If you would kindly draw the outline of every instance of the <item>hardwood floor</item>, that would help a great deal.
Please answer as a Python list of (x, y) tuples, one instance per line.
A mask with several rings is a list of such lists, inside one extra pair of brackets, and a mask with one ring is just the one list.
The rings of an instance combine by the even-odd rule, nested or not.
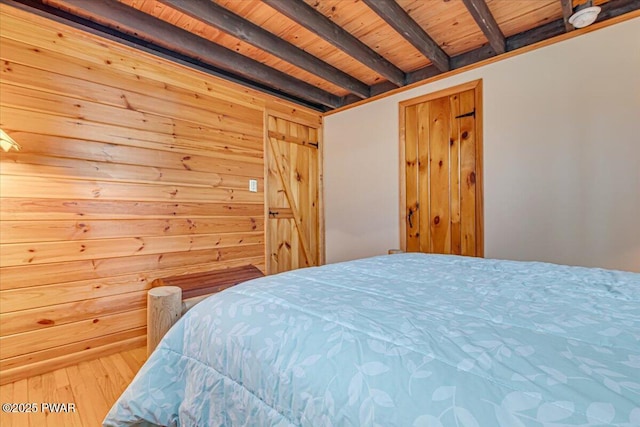
[[(110, 408), (131, 381), (146, 359), (146, 346), (96, 359), (5, 385), (0, 388), (0, 400), (2, 404), (9, 403), (17, 404), (21, 403), (36, 404), (37, 412), (29, 414), (25, 413), (6, 413), (4, 405), (0, 418), (0, 426), (31, 427), (72, 426), (89, 427), (100, 426), (103, 419)], [(47, 410), (46, 404), (68, 404), (56, 410)]]

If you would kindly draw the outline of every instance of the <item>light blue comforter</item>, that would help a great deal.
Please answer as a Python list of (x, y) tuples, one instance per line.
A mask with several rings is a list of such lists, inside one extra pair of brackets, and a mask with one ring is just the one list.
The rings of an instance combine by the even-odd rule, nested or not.
[(412, 426), (509, 427), (532, 426), (640, 426), (640, 274), (537, 263), (512, 262), (439, 255), (399, 254), (305, 269), (254, 280), (214, 295), (192, 309), (172, 329), (107, 416), (105, 426), (123, 426), (150, 423), (175, 426)]

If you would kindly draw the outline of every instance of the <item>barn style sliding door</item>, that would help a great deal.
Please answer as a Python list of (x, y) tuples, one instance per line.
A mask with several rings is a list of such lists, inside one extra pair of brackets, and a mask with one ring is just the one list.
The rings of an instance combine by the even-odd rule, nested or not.
[(266, 152), (267, 178), (266, 200), (267, 218), (266, 241), (267, 249), (267, 273), (272, 274), (304, 267), (319, 265), (322, 261), (321, 257), (319, 189), (320, 185), (319, 162), (319, 129), (272, 116), (268, 116), (268, 132)]
[(400, 107), (401, 125), (401, 160), (402, 166), (401, 211), (403, 215), (401, 222), (402, 247), (407, 251), (475, 256), (483, 256), (482, 174), (481, 113), (481, 81), (476, 81), (461, 86), (401, 103)]

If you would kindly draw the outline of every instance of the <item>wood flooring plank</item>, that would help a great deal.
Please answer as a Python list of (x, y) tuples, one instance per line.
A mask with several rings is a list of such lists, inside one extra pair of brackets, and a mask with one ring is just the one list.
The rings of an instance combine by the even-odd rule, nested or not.
[(25, 379), (17, 381), (13, 383), (14, 387), (13, 394), (14, 402), (28, 402), (28, 382), (26, 378)]
[[(40, 404), (40, 409), (43, 413), (46, 419), (46, 427), (72, 426), (81, 425), (77, 411), (68, 411), (71, 406), (67, 404), (72, 404), (75, 409), (75, 403), (69, 385), (59, 386), (57, 382), (57, 378), (54, 372), (49, 372), (42, 375), (43, 393), (43, 400)], [(62, 404), (65, 406), (57, 406)]]
[[(12, 403), (24, 402), (28, 402), (29, 397), (28, 394), (28, 379), (24, 379), (13, 383), (14, 386)], [(29, 424), (28, 422), (29, 414), (13, 414), (14, 425), (15, 427), (25, 426)]]
[(95, 390), (94, 378), (90, 373), (85, 370), (80, 370), (79, 365), (72, 365), (66, 369), (71, 385), (72, 390), (78, 413), (81, 419), (82, 425), (90, 426), (99, 424), (97, 421), (102, 419), (101, 409), (98, 402), (104, 402), (104, 398), (99, 390)]
[(129, 370), (124, 373), (122, 373), (112, 356), (106, 356), (99, 359), (99, 362), (102, 366), (103, 372), (107, 373), (108, 377), (116, 396), (116, 400), (121, 395), (133, 378), (134, 374)]
[[(28, 379), (28, 400), (25, 402), (34, 403), (38, 406), (44, 399), (44, 392), (43, 388), (42, 375), (38, 375)], [(46, 419), (45, 414), (41, 412), (39, 407), (35, 407), (33, 412), (28, 414), (29, 422), (29, 426), (36, 427), (41, 427), (46, 426)]]
[(139, 367), (140, 367), (146, 362), (147, 358), (147, 356), (146, 349), (141, 348), (137, 348), (130, 351), (130, 352), (136, 360), (140, 363)]
[[(57, 423), (62, 426), (83, 427), (75, 398), (73, 394), (70, 382), (67, 374), (66, 369), (59, 369), (51, 372), (55, 382), (55, 402), (62, 403), (73, 403), (75, 406), (75, 411), (72, 411), (64, 413), (50, 414), (47, 418), (48, 423), (51, 421)], [(52, 415), (58, 415), (54, 418)], [(51, 425), (55, 425), (52, 422)]]
[[(108, 411), (130, 383), (146, 358), (146, 348), (143, 346), (95, 359), (84, 361), (78, 364), (0, 386), (0, 399), (4, 402), (20, 403), (28, 402), (38, 404), (38, 413), (3, 413), (0, 417), (0, 425), (4, 426), (26, 427), (30, 426), (45, 427), (83, 427), (100, 425)], [(42, 403), (73, 403), (77, 411), (43, 411)]]
[(113, 382), (118, 381), (113, 378), (113, 373), (106, 370), (100, 360), (99, 358), (91, 361), (85, 362), (86, 368), (90, 370), (95, 376), (96, 381), (95, 382), (104, 397), (104, 401), (106, 408), (105, 414), (111, 406), (108, 402), (115, 402), (119, 397), (121, 393), (118, 389), (117, 385)]
[(111, 366), (119, 372), (122, 377), (129, 383), (134, 377), (137, 372), (129, 365), (123, 357), (121, 353), (117, 353), (104, 358), (107, 362), (107, 364)]
[[(0, 387), (0, 401), (3, 403), (10, 403), (15, 402), (14, 397), (14, 383), (10, 383)], [(14, 418), (13, 413), (9, 412), (5, 412), (4, 410), (0, 412), (0, 425), (10, 427), (14, 426)]]
[(121, 355), (125, 362), (133, 372), (137, 372), (139, 369), (141, 365), (139, 361), (130, 353), (132, 352), (122, 352)]

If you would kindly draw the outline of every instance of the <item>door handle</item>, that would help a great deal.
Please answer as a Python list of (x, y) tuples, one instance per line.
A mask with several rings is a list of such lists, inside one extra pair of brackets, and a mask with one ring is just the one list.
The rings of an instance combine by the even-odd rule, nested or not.
[(412, 228), (413, 228), (412, 217), (414, 213), (414, 212), (412, 208), (409, 208), (409, 210), (407, 218), (409, 223), (409, 227)]

